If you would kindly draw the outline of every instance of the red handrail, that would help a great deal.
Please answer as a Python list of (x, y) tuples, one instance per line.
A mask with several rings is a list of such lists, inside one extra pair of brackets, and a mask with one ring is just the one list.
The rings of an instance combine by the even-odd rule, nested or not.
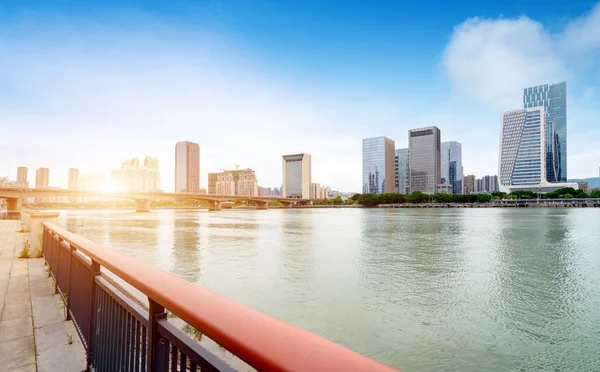
[(395, 369), (332, 342), (217, 294), (157, 268), (152, 267), (104, 246), (72, 233), (54, 224), (45, 222), (45, 226), (70, 244), (156, 302), (163, 306), (247, 363), (258, 370), (281, 371), (395, 371)]

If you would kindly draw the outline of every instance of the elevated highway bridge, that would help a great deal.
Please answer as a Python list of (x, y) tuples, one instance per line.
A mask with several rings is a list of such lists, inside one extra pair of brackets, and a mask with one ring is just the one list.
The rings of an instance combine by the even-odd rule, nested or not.
[(254, 196), (241, 196), (187, 193), (143, 192), (109, 192), (74, 190), (48, 189), (30, 189), (0, 188), (0, 199), (6, 199), (7, 203), (7, 214), (16, 214), (20, 213), (22, 202), (25, 199), (36, 197), (91, 197), (118, 198), (136, 200), (136, 212), (149, 212), (151, 202), (157, 200), (206, 200), (209, 204), (209, 210), (213, 211), (217, 211), (221, 210), (223, 202), (232, 201), (250, 201), (255, 203), (258, 210), (266, 210), (269, 202), (274, 201), (280, 202), (285, 207), (292, 207), (299, 204), (306, 204), (311, 200), (305, 199), (276, 197)]

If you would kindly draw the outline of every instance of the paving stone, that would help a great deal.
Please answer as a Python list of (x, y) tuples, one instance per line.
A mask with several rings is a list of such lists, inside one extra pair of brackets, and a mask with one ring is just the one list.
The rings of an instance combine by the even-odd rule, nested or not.
[(14, 371), (20, 368), (36, 362), (34, 351), (34, 340), (32, 336), (28, 336), (13, 340), (0, 342), (0, 371)]
[(33, 330), (32, 321), (31, 317), (23, 317), (9, 320), (4, 320), (0, 322), (0, 342), (24, 337), (33, 335)]
[(56, 295), (45, 295), (47, 296), (35, 297), (32, 298), (32, 304), (34, 319), (34, 323), (36, 327), (41, 327), (46, 325), (64, 321), (64, 310), (59, 307)]
[(14, 319), (18, 318), (27, 317), (31, 318), (32, 314), (30, 301), (16, 303), (12, 303), (5, 301), (4, 307), (2, 313), (2, 321)]

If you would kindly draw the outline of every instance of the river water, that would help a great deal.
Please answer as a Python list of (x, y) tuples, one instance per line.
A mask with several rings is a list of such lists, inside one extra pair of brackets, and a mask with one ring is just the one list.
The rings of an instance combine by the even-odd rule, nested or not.
[(224, 210), (219, 212), (162, 210), (144, 214), (127, 211), (62, 211), (59, 222), (74, 232), (278, 318), (405, 371), (459, 370), (464, 371), (552, 370), (569, 371), (600, 371), (600, 209), (551, 208), (531, 209), (303, 209), (258, 211)]

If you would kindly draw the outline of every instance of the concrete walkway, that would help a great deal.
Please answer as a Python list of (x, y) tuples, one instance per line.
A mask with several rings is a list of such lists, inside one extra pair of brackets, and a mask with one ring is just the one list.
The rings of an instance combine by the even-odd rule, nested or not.
[(0, 371), (72, 371), (77, 372), (85, 370), (85, 352), (71, 321), (64, 321), (64, 311), (60, 304), (58, 295), (54, 295), (53, 281), (46, 273), (43, 259), (19, 259), (18, 256), (23, 246), (24, 234), (16, 232), (22, 227), (20, 221), (0, 221)]

